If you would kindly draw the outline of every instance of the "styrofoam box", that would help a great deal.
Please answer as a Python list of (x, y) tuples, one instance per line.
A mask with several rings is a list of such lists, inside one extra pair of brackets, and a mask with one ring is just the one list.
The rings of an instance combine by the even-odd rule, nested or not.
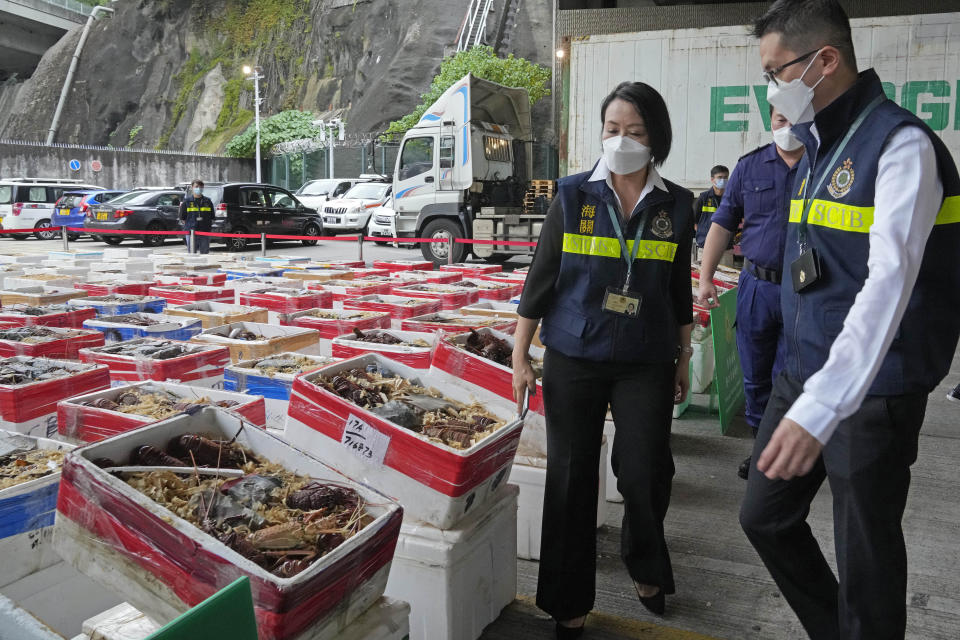
[[(289, 351), (311, 355), (322, 355), (319, 344), (319, 332), (313, 329), (291, 326), (283, 326), (246, 322), (239, 322), (208, 329), (191, 338), (191, 342), (214, 344), (226, 346), (230, 349), (232, 361), (237, 362), (253, 358), (260, 358), (282, 352)], [(265, 338), (264, 340), (241, 340), (228, 338), (229, 333), (236, 328), (253, 332)]]
[(103, 257), (103, 250), (53, 250), (48, 252), (48, 258), (86, 258), (99, 259)]
[[(479, 399), (465, 387), (449, 385), (421, 371), (393, 361), (380, 354), (367, 354), (336, 363), (298, 377), (294, 380), (284, 437), (292, 444), (319, 457), (335, 468), (392, 496), (404, 507), (406, 519), (421, 521), (440, 528), (449, 528), (490, 502), (505, 479), (516, 452), (522, 426), (520, 418), (500, 405), (484, 407), (505, 424), (500, 429), (466, 449), (458, 450), (433, 441), (426, 437), (388, 421), (316, 384), (315, 379), (353, 369), (375, 365), (409, 380), (419, 380), (423, 387), (436, 389), (448, 398), (469, 405)], [(357, 448), (357, 441), (367, 446)]]
[(119, 268), (124, 271), (130, 273), (139, 272), (152, 274), (154, 270), (154, 263), (148, 259), (134, 259), (126, 259), (109, 261), (91, 262), (89, 268), (91, 272), (102, 271), (110, 271)]
[(385, 597), (382, 597), (357, 619), (341, 632), (337, 640), (410, 640), (410, 605), (406, 602)]
[[(7, 488), (0, 491), (0, 589), (24, 577), (61, 561), (52, 548), (51, 540), (60, 475), (58, 471), (49, 475)], [(68, 451), (74, 448), (73, 444), (0, 430), (0, 436), (17, 437), (35, 442), (38, 449)]]
[(477, 640), (486, 626), (498, 618), (502, 610), (515, 599), (517, 587), (516, 529), (518, 487), (505, 483), (494, 495), (494, 500), (459, 523), (456, 529), (441, 530), (430, 526), (406, 523), (402, 527), (386, 591), (388, 597), (402, 598), (410, 603), (410, 638), (421, 640)]
[(154, 250), (149, 248), (105, 248), (102, 256), (104, 260), (125, 260), (129, 258), (148, 258), (154, 254)]
[(273, 256), (259, 256), (254, 258), (254, 262), (266, 263), (270, 265), (285, 265), (310, 262), (310, 258), (306, 256), (291, 256), (275, 255)]
[(5, 264), (40, 264), (44, 257), (42, 254), (40, 254), (6, 253), (8, 254), (0, 255), (0, 263)]
[(128, 603), (124, 602), (82, 622), (82, 632), (92, 639), (101, 640), (144, 640), (161, 628), (157, 623)]
[(441, 308), (441, 302), (435, 299), (390, 295), (367, 295), (356, 298), (343, 300), (343, 310), (360, 310), (388, 312), (391, 317), (391, 329), (402, 329), (402, 323), (406, 319), (439, 312)]
[[(388, 312), (379, 312), (337, 309), (325, 310), (308, 310), (280, 315), (280, 326), (294, 326), (315, 329), (319, 332), (318, 346), (320, 355), (332, 355), (332, 339), (350, 332), (355, 328), (366, 330), (381, 328), (391, 328), (391, 318)], [(334, 318), (322, 318), (312, 314), (316, 311), (322, 311), (327, 314), (337, 316)], [(362, 313), (366, 317), (355, 317)]]
[(332, 341), (332, 356), (343, 359), (353, 357), (367, 353), (379, 353), (392, 360), (410, 366), (415, 369), (426, 370), (430, 368), (436, 337), (435, 333), (412, 332), (381, 329), (372, 329), (363, 333), (375, 336), (387, 334), (406, 342), (413, 343), (418, 340), (426, 342), (428, 346), (413, 346), (365, 342), (357, 340), (355, 334), (350, 333), (339, 336)]
[[(383, 595), (403, 511), (384, 495), (355, 482), (263, 430), (248, 426), (227, 412), (206, 407), (193, 415), (180, 415), (77, 450), (66, 458), (62, 474), (53, 546), (65, 560), (96, 581), (124, 594), (126, 601), (163, 625), (242, 576), (250, 577), (260, 640), (332, 640)], [(280, 464), (291, 472), (352, 487), (363, 497), (374, 520), (358, 533), (293, 578), (278, 578), (97, 466), (91, 461), (104, 457), (125, 464), (132, 449), (143, 444), (164, 447), (172, 438), (199, 432), (224, 441), (236, 437), (236, 442), (264, 459)]]
[(302, 374), (275, 374), (271, 376), (260, 374), (254, 367), (260, 360), (286, 357), (311, 359), (317, 363), (317, 368), (330, 364), (339, 360), (328, 356), (306, 355), (299, 353), (288, 352), (236, 363), (226, 367), (224, 373), (224, 390), (249, 394), (256, 394), (264, 397), (266, 417), (266, 428), (282, 433), (286, 423), (290, 394), (295, 377)]
[[(134, 325), (121, 322), (107, 322), (99, 318), (83, 321), (83, 328), (95, 329), (103, 332), (107, 342), (123, 341), (138, 338), (146, 337), (177, 340), (188, 340), (201, 333), (201, 324), (200, 319), (180, 316), (172, 316), (161, 314), (143, 313), (142, 315), (159, 322), (159, 324), (147, 326)], [(121, 318), (124, 316), (115, 316)]]
[[(72, 288), (75, 283), (82, 281), (81, 276), (58, 275), (56, 279), (39, 280), (39, 279), (30, 278), (29, 274), (18, 277), (9, 277), (4, 279), (4, 284), (7, 289), (17, 290), (18, 289), (26, 289), (38, 287), (49, 287)], [(88, 273), (84, 272), (84, 276)]]
[(712, 336), (709, 330), (701, 341), (692, 341), (691, 345), (694, 351), (691, 360), (690, 385), (690, 393), (704, 393), (710, 385), (714, 377), (715, 365), (715, 357)]
[[(546, 473), (546, 458), (518, 457), (512, 467), (508, 482), (519, 487), (517, 526), (517, 558), (539, 560), (541, 547), (544, 492)], [(607, 439), (603, 436), (600, 454), (600, 464), (598, 469), (599, 485), (596, 523), (597, 529), (604, 525), (606, 516), (606, 493), (609, 489), (607, 474), (609, 448)]]
[(193, 386), (159, 381), (144, 381), (79, 395), (59, 402), (57, 407), (58, 431), (63, 438), (78, 442), (95, 442), (160, 421), (150, 417), (84, 405), (104, 397), (113, 400), (126, 391), (138, 391), (144, 393), (158, 393), (168, 392), (185, 401), (202, 397), (212, 402), (230, 400), (238, 403), (227, 409), (258, 427), (265, 427), (265, 410), (262, 396), (228, 391), (197, 388)]

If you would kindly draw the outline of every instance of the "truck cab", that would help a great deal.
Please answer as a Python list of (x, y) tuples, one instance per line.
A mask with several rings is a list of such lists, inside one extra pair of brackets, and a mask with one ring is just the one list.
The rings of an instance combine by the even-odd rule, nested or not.
[[(395, 166), (391, 207), (396, 212), (396, 230), (399, 236), (444, 239), (468, 238), (485, 239), (536, 239), (543, 216), (537, 216), (535, 231), (531, 220), (521, 225), (523, 198), (529, 184), (532, 162), (529, 150), (531, 134), (530, 105), (527, 90), (506, 87), (467, 75), (453, 85), (428, 109), (417, 125), (406, 132)], [(470, 251), (465, 244), (421, 243), (421, 250), (425, 258), (439, 264), (450, 260), (449, 251), (453, 249), (452, 261), (462, 261)], [(513, 248), (472, 244), (474, 256), (497, 259)], [(496, 224), (507, 216), (514, 217), (523, 237), (516, 237), (518, 230)]]

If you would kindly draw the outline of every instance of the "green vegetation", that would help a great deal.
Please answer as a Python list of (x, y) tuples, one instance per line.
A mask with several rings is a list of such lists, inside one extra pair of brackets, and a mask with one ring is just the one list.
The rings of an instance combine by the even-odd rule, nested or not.
[[(323, 135), (323, 130), (311, 124), (315, 118), (314, 113), (307, 111), (287, 110), (265, 119), (261, 120), (260, 126), (261, 132), (261, 152), (269, 151), (274, 145), (284, 142), (306, 138), (316, 138)], [(231, 156), (251, 158), (255, 156), (256, 142), (256, 132), (254, 126), (249, 126), (243, 133), (233, 138), (226, 146), (226, 153)]]
[(137, 137), (143, 129), (142, 125), (138, 124), (130, 130), (128, 138), (128, 142), (127, 147), (132, 147), (135, 142)]
[(511, 54), (504, 58), (498, 57), (491, 46), (477, 46), (469, 50), (458, 52), (455, 56), (444, 58), (439, 72), (434, 78), (427, 93), (421, 95), (421, 104), (410, 114), (399, 120), (391, 122), (383, 139), (398, 139), (409, 129), (417, 124), (429, 106), (437, 100), (446, 90), (467, 73), (509, 87), (518, 87), (528, 89), (531, 106), (551, 93), (548, 87), (552, 72), (547, 68), (528, 61), (523, 58), (516, 58)]

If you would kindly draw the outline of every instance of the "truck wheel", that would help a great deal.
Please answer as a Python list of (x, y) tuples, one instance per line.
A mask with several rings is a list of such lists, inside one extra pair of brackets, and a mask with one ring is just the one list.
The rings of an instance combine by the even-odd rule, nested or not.
[[(459, 224), (447, 219), (438, 219), (430, 222), (424, 227), (421, 237), (448, 240), (452, 238), (463, 238), (464, 236)], [(446, 264), (449, 259), (448, 252), (450, 247), (447, 242), (420, 243), (423, 258), (432, 261), (435, 265)], [(453, 262), (461, 262), (467, 254), (466, 245), (460, 244), (453, 244)]]

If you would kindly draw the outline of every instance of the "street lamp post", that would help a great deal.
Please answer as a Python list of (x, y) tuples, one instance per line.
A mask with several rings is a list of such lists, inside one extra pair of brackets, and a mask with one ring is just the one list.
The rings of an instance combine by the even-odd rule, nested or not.
[(261, 184), (261, 161), (260, 138), (260, 111), (259, 80), (263, 77), (261, 73), (261, 68), (257, 66), (253, 67), (246, 65), (243, 68), (244, 75), (251, 76), (254, 82), (255, 98), (254, 102), (255, 108), (255, 120), (256, 142), (255, 153), (256, 161), (256, 182)]

